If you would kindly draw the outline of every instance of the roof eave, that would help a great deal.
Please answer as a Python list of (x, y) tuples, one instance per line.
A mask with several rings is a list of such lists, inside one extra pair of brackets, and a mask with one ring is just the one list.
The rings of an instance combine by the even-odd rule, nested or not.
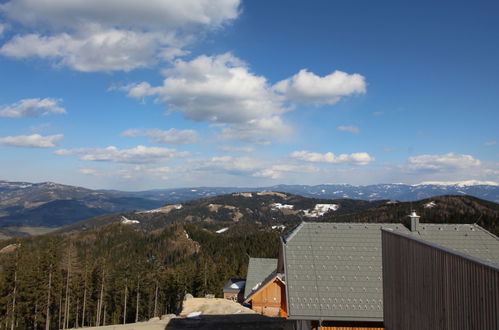
[(333, 321), (356, 322), (383, 322), (383, 318), (381, 317), (376, 318), (372, 317), (356, 317), (352, 316), (350, 317), (328, 316), (322, 316), (302, 315), (289, 315), (287, 318), (290, 320), (312, 320)]

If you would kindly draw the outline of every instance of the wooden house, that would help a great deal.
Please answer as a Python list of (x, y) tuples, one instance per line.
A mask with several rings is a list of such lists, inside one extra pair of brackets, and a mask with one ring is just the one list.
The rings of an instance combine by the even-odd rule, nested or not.
[(286, 317), (287, 313), (285, 289), (285, 283), (283, 279), (283, 274), (276, 273), (277, 259), (254, 258), (250, 258), (246, 283), (244, 303), (249, 304), (253, 310), (260, 314), (272, 317)]

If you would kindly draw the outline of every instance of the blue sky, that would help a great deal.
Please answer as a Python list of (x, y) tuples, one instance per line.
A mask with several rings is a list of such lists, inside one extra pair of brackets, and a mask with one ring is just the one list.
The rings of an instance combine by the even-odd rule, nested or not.
[(499, 46), (497, 42), (499, 2), (495, 1), (415, 1), (327, 1), (151, 0), (146, 2), (133, 0), (5, 0), (0, 2), (0, 178), (5, 180), (52, 181), (89, 187), (133, 190), (191, 186), (258, 186), (278, 184), (348, 183), (353, 184), (442, 182), (470, 180), (499, 182)]

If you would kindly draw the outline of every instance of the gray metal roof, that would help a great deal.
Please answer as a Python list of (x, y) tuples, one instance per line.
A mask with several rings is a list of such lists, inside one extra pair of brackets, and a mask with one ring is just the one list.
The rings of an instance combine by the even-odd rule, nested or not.
[(251, 295), (255, 291), (259, 288), (268, 277), (276, 271), (278, 259), (260, 258), (250, 258), (248, 268), (245, 291), (244, 292), (244, 297), (245, 299)]
[(499, 264), (499, 242), (498, 238), (476, 225), (420, 224), (417, 231), (412, 232), (402, 224), (386, 223), (381, 224), (351, 223), (301, 223), (284, 241), (284, 250), (287, 298), (290, 318), (309, 319), (366, 321), (383, 321), (382, 287), (381, 228), (389, 228), (397, 232), (415, 236), (433, 243), (468, 254), (486, 261)]

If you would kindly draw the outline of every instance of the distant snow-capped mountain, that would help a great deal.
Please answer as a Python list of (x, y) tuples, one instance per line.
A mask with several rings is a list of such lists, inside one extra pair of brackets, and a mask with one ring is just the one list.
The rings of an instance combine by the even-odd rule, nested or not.
[(377, 200), (384, 199), (404, 201), (409, 201), (427, 198), (440, 195), (469, 195), (495, 202), (499, 202), (499, 185), (495, 182), (471, 181), (461, 181), (459, 182), (423, 182), (419, 184), (406, 184), (400, 183), (367, 185), (361, 186), (345, 184), (299, 185), (278, 185), (266, 187), (197, 187), (153, 190), (138, 192), (113, 192), (138, 197), (162, 200), (168, 203), (180, 203), (194, 199), (238, 192), (261, 191), (276, 191), (295, 194), (307, 197), (324, 198), (328, 199), (349, 198), (367, 200)]

